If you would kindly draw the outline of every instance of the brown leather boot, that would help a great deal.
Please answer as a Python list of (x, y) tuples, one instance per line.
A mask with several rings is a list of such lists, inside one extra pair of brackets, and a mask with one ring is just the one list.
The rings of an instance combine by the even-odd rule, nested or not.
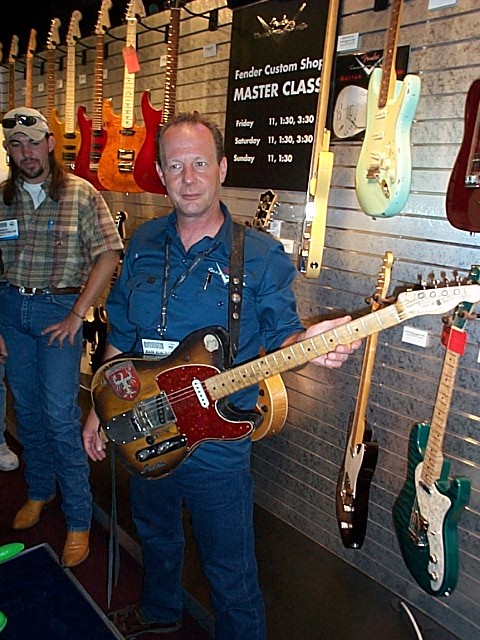
[(12, 524), (12, 528), (18, 530), (30, 528), (36, 524), (39, 520), (41, 512), (46, 507), (55, 499), (53, 497), (46, 500), (34, 500), (28, 499), (26, 503), (20, 508), (15, 517)]
[(80, 532), (74, 531), (68, 532), (62, 555), (62, 565), (66, 567), (73, 567), (78, 565), (88, 557), (89, 553), (89, 530)]

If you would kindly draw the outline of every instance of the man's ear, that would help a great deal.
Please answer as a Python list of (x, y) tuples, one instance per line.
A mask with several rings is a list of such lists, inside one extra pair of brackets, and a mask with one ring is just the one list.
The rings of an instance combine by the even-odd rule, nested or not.
[(227, 158), (224, 156), (221, 160), (219, 164), (220, 172), (220, 181), (222, 185), (224, 181), (227, 173), (227, 168), (228, 163), (227, 162)]
[(48, 147), (49, 152), (50, 152), (54, 149), (56, 142), (55, 138), (53, 134), (50, 134), (47, 139)]
[(164, 175), (161, 168), (160, 164), (156, 161), (155, 164), (155, 166), (157, 173), (158, 174), (163, 185), (165, 186), (165, 182)]

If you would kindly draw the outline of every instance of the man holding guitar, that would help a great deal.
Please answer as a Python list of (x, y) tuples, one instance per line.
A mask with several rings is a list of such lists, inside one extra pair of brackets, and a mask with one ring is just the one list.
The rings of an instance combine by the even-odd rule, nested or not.
[[(168, 633), (180, 628), (182, 611), (181, 577), (184, 542), (182, 522), (182, 503), (188, 507), (203, 567), (209, 581), (216, 620), (216, 640), (266, 640), (263, 598), (259, 589), (254, 548), (253, 515), (253, 482), (250, 470), (251, 439), (233, 432), (239, 418), (249, 416), (259, 393), (251, 380), (224, 405), (217, 404), (211, 416), (212, 422), (221, 415), (225, 431), (189, 450), (187, 459), (158, 481), (132, 474), (130, 496), (133, 516), (142, 545), (145, 576), (142, 603), (112, 614), (112, 620), (127, 639), (145, 632)], [(220, 349), (215, 331), (201, 330), (208, 326), (229, 327), (229, 269), (234, 226), (230, 213), (220, 200), (220, 189), (228, 169), (220, 129), (197, 113), (177, 115), (158, 131), (158, 172), (176, 209), (168, 216), (148, 221), (135, 232), (125, 255), (122, 270), (106, 303), (111, 325), (106, 357), (131, 352), (174, 359), (179, 343), (196, 330), (202, 334), (202, 348), (209, 354)], [(267, 352), (345, 323), (349, 317), (323, 322), (304, 330), (297, 314), (292, 285), (296, 271), (280, 243), (267, 234), (245, 228), (244, 239), (244, 277), (235, 296), (243, 298), (236, 363), (253, 359), (263, 347)], [(84, 428), (84, 445), (92, 461), (105, 458), (105, 443), (99, 432), (99, 420), (92, 409)], [(132, 366), (118, 365), (110, 381), (120, 398), (135, 394), (141, 384), (132, 360)], [(338, 368), (359, 344), (358, 340), (315, 359), (316, 364)], [(182, 445), (181, 433), (164, 443), (165, 451)], [(192, 408), (191, 421), (197, 425), (199, 412), (193, 397), (185, 403)], [(186, 356), (179, 371), (189, 368), (195, 358)], [(172, 394), (178, 399), (186, 390)], [(165, 411), (157, 404), (156, 413)]]
[(23, 448), (28, 498), (13, 520), (13, 529), (26, 529), (37, 524), (42, 510), (54, 499), (58, 482), (68, 532), (62, 556), (63, 565), (71, 567), (81, 563), (89, 554), (89, 532), (92, 508), (88, 477), (89, 468), (81, 440), (81, 412), (77, 403), (82, 347), (82, 326), (85, 313), (105, 289), (118, 262), (122, 243), (105, 201), (88, 182), (66, 173), (54, 158), (55, 139), (43, 114), (31, 108), (18, 107), (6, 113), (2, 121), (6, 150), (10, 158), (10, 175), (2, 187), (0, 202), (0, 332), (6, 343), (5, 368), (13, 395), (19, 435)]

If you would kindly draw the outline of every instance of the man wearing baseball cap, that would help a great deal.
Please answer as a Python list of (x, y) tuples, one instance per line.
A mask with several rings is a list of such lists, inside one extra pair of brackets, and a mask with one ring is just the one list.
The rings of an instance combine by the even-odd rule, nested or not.
[(88, 556), (92, 500), (89, 484), (89, 469), (81, 438), (81, 411), (77, 402), (83, 341), (82, 330), (84, 316), (107, 286), (118, 263), (122, 243), (109, 210), (102, 196), (90, 183), (66, 172), (55, 159), (53, 151), (55, 144), (47, 120), (41, 112), (27, 107), (16, 107), (5, 114), (2, 123), (5, 147), (10, 161), (9, 176), (0, 188), (0, 333), (5, 342), (5, 370), (13, 395), (19, 437), (22, 447), (29, 498), (15, 515), (13, 529), (26, 529), (37, 524), (43, 509), (54, 499), (58, 485), (62, 499), (61, 505), (67, 524), (67, 536), (62, 556), (63, 565), (70, 567), (78, 565)]

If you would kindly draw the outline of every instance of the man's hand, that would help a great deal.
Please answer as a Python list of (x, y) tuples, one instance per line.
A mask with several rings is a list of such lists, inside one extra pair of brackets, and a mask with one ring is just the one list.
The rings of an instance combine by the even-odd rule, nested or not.
[(63, 341), (67, 338), (73, 347), (75, 336), (81, 327), (83, 327), (83, 319), (71, 313), (65, 319), (58, 323), (56, 323), (47, 327), (42, 331), (42, 335), (50, 334), (48, 342), (49, 347), (53, 343), (56, 338), (58, 340), (60, 347), (63, 347)]
[(99, 461), (106, 458), (106, 443), (104, 437), (102, 437), (102, 432), (99, 433), (99, 420), (93, 408), (90, 411), (83, 428), (82, 436), (84, 447), (89, 457), (94, 461)]

